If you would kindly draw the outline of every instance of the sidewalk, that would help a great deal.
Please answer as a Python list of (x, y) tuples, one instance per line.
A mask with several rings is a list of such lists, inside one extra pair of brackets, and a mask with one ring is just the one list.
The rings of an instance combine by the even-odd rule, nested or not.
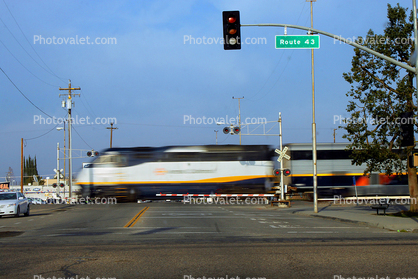
[(400, 212), (400, 211), (409, 209), (409, 205), (390, 205), (386, 212), (387, 216), (383, 215), (383, 210), (379, 210), (379, 215), (376, 214), (376, 210), (370, 208), (370, 205), (359, 205), (353, 204), (347, 205), (333, 204), (333, 202), (318, 202), (318, 213), (314, 213), (314, 207), (313, 202), (294, 201), (291, 208), (293, 214), (338, 220), (344, 222), (363, 224), (369, 226), (398, 231), (404, 231), (418, 233), (418, 217), (401, 217), (391, 216), (387, 214)]

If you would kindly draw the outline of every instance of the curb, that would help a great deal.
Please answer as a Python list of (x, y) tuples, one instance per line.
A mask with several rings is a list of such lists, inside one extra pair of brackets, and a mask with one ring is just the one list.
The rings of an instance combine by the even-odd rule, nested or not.
[[(340, 221), (341, 222), (354, 224), (365, 225), (371, 227), (379, 228), (388, 230), (393, 231), (402, 230), (400, 229), (396, 229), (385, 226), (378, 223), (368, 222), (364, 221), (360, 221), (348, 219), (346, 219), (338, 217), (319, 215), (309, 214), (305, 214), (300, 211), (295, 211), (291, 213), (293, 214), (305, 216), (317, 218)], [(413, 232), (417, 232), (418, 234), (418, 229), (415, 229), (411, 231)]]

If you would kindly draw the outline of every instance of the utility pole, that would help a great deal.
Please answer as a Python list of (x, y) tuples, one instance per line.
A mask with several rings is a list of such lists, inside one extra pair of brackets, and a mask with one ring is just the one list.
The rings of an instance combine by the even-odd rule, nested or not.
[(24, 164), (23, 147), (23, 138), (21, 138), (21, 193), (23, 193), (23, 186), (24, 180), (23, 182), (24, 176), (23, 177), (24, 172)]
[[(314, 75), (314, 50), (312, 47), (311, 52), (311, 68), (312, 90), (312, 145), (313, 173), (313, 179), (314, 201), (314, 213), (318, 213), (318, 206), (317, 204), (318, 200), (317, 185), (317, 154), (316, 133), (315, 110), (315, 98)], [(313, 2), (316, 2), (316, 0), (307, 0), (305, 1), (310, 2), (311, 20), (311, 28), (313, 28)], [(309, 31), (309, 34), (313, 35), (313, 31)]]
[(59, 189), (60, 181), (60, 171), (59, 166), (60, 168), (59, 161), (59, 153), (60, 149), (59, 147), (59, 143), (57, 143), (57, 170), (56, 168), (57, 172), (56, 171), (57, 175), (57, 184)]
[(63, 121), (64, 133), (64, 165), (63, 172), (64, 182), (64, 186), (66, 183), (66, 143), (65, 126), (65, 120)]
[(218, 130), (214, 130), (214, 131), (216, 134), (216, 145), (218, 145), (218, 135), (217, 137)]
[[(71, 190), (72, 184), (72, 130), (72, 119), (71, 115), (72, 103), (72, 97), (77, 95), (80, 96), (80, 94), (78, 94), (72, 93), (72, 90), (81, 90), (81, 88), (80, 87), (76, 88), (72, 88), (71, 85), (71, 80), (69, 80), (69, 84), (68, 88), (59, 88), (59, 90), (68, 90), (68, 93), (64, 94), (59, 94), (59, 97), (64, 96), (68, 97), (67, 98), (65, 105), (68, 111), (68, 124), (69, 144), (68, 142), (69, 153), (68, 158), (69, 156), (69, 198), (71, 198), (72, 194), (72, 188)], [(63, 102), (63, 106), (64, 108), (64, 104)]]
[(333, 129), (333, 134), (334, 144), (336, 141), (336, 130), (338, 129)]
[(241, 120), (240, 105), (240, 100), (245, 98), (243, 97), (239, 98), (231, 97), (234, 99), (238, 99), (239, 103), (239, 127), (240, 129), (239, 136), (240, 146), (241, 144)]
[(112, 148), (112, 142), (113, 134), (113, 130), (119, 129), (115, 127), (114, 129), (113, 124), (114, 123), (111, 123), (111, 127), (106, 127), (106, 129), (110, 129), (111, 130), (110, 137), (110, 148)]

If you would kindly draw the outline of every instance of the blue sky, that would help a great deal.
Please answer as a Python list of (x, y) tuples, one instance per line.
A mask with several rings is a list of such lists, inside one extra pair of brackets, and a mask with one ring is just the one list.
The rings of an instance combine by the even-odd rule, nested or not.
[[(65, 1), (1, 0), (0, 5), (0, 66), (17, 87), (38, 107), (50, 116), (61, 118), (66, 116), (66, 111), (62, 108), (59, 88), (66, 88), (71, 78), (73, 87), (81, 87), (80, 97), (75, 97), (74, 116), (92, 121), (98, 118), (106, 124), (75, 125), (72, 148), (101, 150), (109, 146), (110, 135), (108, 118), (116, 118), (113, 146), (150, 146), (215, 144), (217, 129), (219, 144), (239, 144), (239, 136), (222, 134), (222, 127), (213, 123), (214, 119), (238, 117), (238, 101), (231, 97), (245, 97), (241, 102), (241, 118), (260, 118), (275, 121), (281, 111), (283, 120), (283, 139), (285, 143), (311, 142), (312, 106), (310, 50), (275, 50), (274, 35), (284, 35), (284, 28), (262, 27), (241, 27), (242, 38), (263, 38), (266, 43), (243, 45), (241, 51), (224, 51), (222, 45), (214, 42), (222, 37), (222, 10), (240, 10), (242, 24), (271, 23), (282, 23), (310, 26), (310, 4), (304, 0), (282, 1), (273, 0), (249, 1), (192, 0), (174, 1), (165, 0), (139, 1)], [(57, 131), (54, 124), (41, 124), (39, 119), (48, 117), (24, 98), (4, 74), (0, 72), (0, 99), (2, 110), (0, 137), (1, 151), (0, 180), (4, 179), (9, 167), (13, 168), (15, 175), (20, 175), (20, 139), (25, 138), (24, 155), (37, 156), (38, 170), (43, 177), (52, 176), (56, 163), (56, 142), (63, 146), (63, 131)], [(315, 51), (315, 73), (316, 117), (318, 142), (333, 142), (333, 130), (340, 125), (334, 121), (336, 116), (348, 117), (346, 110), (348, 99), (344, 94), (351, 88), (341, 75), (350, 70), (353, 48), (335, 41), (331, 38), (321, 36), (321, 48)], [(352, 1), (318, 0), (314, 5), (314, 28), (350, 38), (366, 35), (369, 29), (382, 33), (386, 23), (387, 3), (412, 8), (412, 1), (378, 1), (374, 0)], [(278, 145), (280, 138), (272, 136), (242, 136), (242, 143)], [(88, 37), (89, 41), (114, 38), (113, 44), (64, 44), (63, 40)], [(87, 159), (75, 159), (73, 168), (76, 172)], [(305, 31), (289, 29), (287, 34), (306, 34)], [(343, 130), (337, 130), (337, 142), (342, 142)], [(46, 43), (54, 37), (61, 40), (60, 44)], [(210, 38), (212, 43), (197, 43), (204, 38)], [(210, 124), (198, 124), (204, 117)], [(276, 125), (270, 133), (279, 133)]]

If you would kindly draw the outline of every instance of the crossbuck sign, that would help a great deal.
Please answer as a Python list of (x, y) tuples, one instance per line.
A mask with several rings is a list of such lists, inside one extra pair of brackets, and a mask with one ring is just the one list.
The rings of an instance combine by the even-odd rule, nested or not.
[(290, 160), (290, 156), (286, 154), (286, 153), (288, 149), (288, 147), (285, 147), (282, 151), (278, 149), (275, 150), (276, 153), (279, 154), (279, 158), (276, 160), (280, 162), (284, 159), (282, 158), (284, 158), (288, 160)]

